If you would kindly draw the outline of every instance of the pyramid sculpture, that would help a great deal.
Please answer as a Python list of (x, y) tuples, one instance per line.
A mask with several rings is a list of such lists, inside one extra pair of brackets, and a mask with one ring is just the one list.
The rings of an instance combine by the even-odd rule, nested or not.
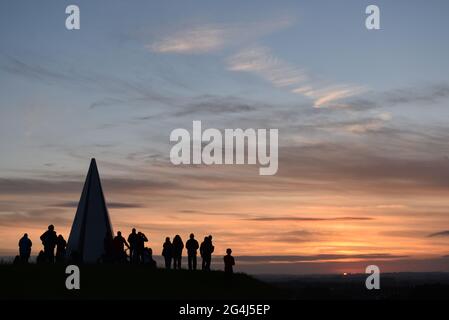
[(67, 254), (68, 258), (74, 260), (85, 263), (97, 263), (104, 254), (104, 243), (107, 236), (111, 241), (113, 233), (107, 208), (96, 163), (95, 159), (92, 159), (73, 223), (68, 241), (67, 250)]

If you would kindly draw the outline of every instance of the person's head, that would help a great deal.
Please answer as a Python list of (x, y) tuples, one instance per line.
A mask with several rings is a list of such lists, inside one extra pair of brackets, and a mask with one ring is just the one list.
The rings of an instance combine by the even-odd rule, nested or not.
[(118, 236), (120, 237), (122, 235), (120, 230), (119, 232), (118, 230), (117, 235)]
[(142, 233), (140, 232), (137, 233), (138, 236), (142, 236)]
[(181, 239), (179, 235), (175, 235), (174, 239), (179, 240)]
[(194, 234), (192, 232), (190, 235), (190, 239), (194, 239)]
[(166, 237), (165, 242), (170, 242), (170, 237)]
[(231, 255), (232, 251), (229, 247), (226, 251), (227, 254), (230, 255)]
[(153, 251), (152, 253), (152, 248), (147, 248), (149, 256), (150, 255), (152, 255)]
[(212, 240), (212, 235), (209, 235), (208, 237), (211, 242)]
[(24, 238), (28, 238), (28, 234), (26, 232), (24, 235)]
[(58, 234), (58, 239), (63, 240), (64, 240), (63, 236), (60, 234), (59, 236)]
[(132, 228), (132, 233), (135, 234), (136, 233), (136, 229), (134, 228)]
[(48, 230), (53, 231), (54, 229), (54, 225), (49, 225), (48, 228)]
[(204, 241), (206, 242), (210, 239), (207, 237), (208, 236), (204, 237)]

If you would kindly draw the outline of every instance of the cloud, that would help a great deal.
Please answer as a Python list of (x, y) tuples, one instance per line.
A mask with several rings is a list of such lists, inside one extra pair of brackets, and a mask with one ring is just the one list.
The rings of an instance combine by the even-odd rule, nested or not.
[(364, 95), (363, 98), (354, 98), (347, 100), (343, 106), (356, 110), (366, 110), (376, 108), (395, 107), (393, 106), (408, 104), (421, 104), (426, 105), (433, 104), (446, 99), (449, 98), (449, 84), (443, 82), (441, 83), (437, 83), (411, 86), (407, 87), (394, 89), (381, 92), (370, 92)]
[[(108, 208), (119, 209), (138, 208), (142, 208), (143, 206), (144, 205), (134, 203), (116, 202), (107, 202), (107, 206)], [(56, 203), (49, 206), (55, 207), (76, 208), (78, 205), (78, 201), (68, 201), (66, 202)]]
[(0, 226), (4, 226), (11, 227), (15, 228), (19, 226), (25, 226), (29, 227), (34, 226), (45, 226), (51, 223), (58, 225), (64, 226), (70, 224), (72, 220), (65, 216), (61, 214), (61, 210), (57, 209), (49, 208), (44, 209), (26, 210), (22, 210), (14, 212), (6, 213), (4, 212), (0, 213)]
[(278, 234), (274, 234), (271, 240), (276, 242), (283, 243), (296, 243), (315, 242), (324, 240), (325, 236), (326, 238), (331, 233), (319, 231), (301, 230), (293, 230), (295, 231), (290, 231)]
[(301, 255), (282, 255), (260, 256), (239, 256), (237, 261), (246, 262), (260, 263), (281, 262), (291, 263), (306, 262), (316, 262), (320, 261), (341, 260), (353, 259), (368, 260), (387, 260), (405, 258), (408, 256), (402, 255), (397, 255), (385, 253), (374, 253), (372, 254), (356, 254), (352, 255), (336, 254), (323, 254), (303, 256)]
[(191, 215), (197, 215), (216, 216), (236, 216), (240, 217), (244, 216), (248, 216), (248, 214), (247, 213), (231, 212), (213, 212), (197, 210), (180, 210), (179, 212), (184, 214)]
[(89, 109), (105, 106), (123, 104), (129, 105), (130, 102), (154, 101), (169, 104), (174, 100), (171, 96), (164, 95), (153, 89), (145, 83), (141, 83), (107, 74), (100, 74), (85, 68), (81, 65), (77, 65), (76, 68), (72, 68), (71, 64), (66, 62), (52, 62), (48, 61), (40, 63), (25, 61), (27, 60), (3, 55), (3, 62), (0, 66), (0, 69), (5, 71), (10, 74), (53, 85), (66, 85), (79, 88), (81, 90), (89, 89), (96, 92), (105, 91), (115, 96), (107, 97), (91, 103)]
[[(55, 194), (72, 193), (79, 194), (83, 188), (84, 179), (80, 177), (79, 181), (61, 181), (41, 179), (6, 178), (0, 178), (0, 193), (5, 194), (43, 194), (50, 193)], [(168, 189), (173, 188), (175, 184), (173, 182), (165, 181), (152, 181), (131, 179), (119, 178), (102, 178), (102, 183), (106, 190), (113, 192), (117, 191), (122, 192), (133, 190), (149, 190)]]
[(284, 88), (288, 88), (291, 92), (305, 96), (314, 100), (314, 107), (319, 107), (332, 106), (339, 100), (357, 95), (367, 90), (360, 86), (327, 84), (325, 81), (317, 79), (301, 68), (297, 67), (274, 56), (269, 48), (260, 46), (254, 46), (243, 50), (227, 59), (228, 66), (228, 70), (239, 72), (248, 72), (254, 74), (271, 83), (276, 87)]
[(430, 237), (436, 237), (445, 236), (449, 236), (449, 230), (446, 230), (444, 231), (433, 233), (427, 236)]
[(336, 217), (330, 218), (308, 217), (300, 217), (278, 216), (280, 217), (274, 216), (270, 216), (272, 217), (259, 217), (246, 219), (244, 220), (261, 221), (292, 221), (290, 222), (298, 221), (302, 221), (306, 222), (309, 221), (313, 222), (324, 221), (357, 221), (374, 220), (374, 218), (366, 217)]
[(228, 59), (228, 69), (232, 71), (249, 72), (253, 73), (272, 83), (275, 87), (285, 87), (293, 85), (306, 80), (307, 76), (304, 71), (285, 62), (273, 56), (268, 48), (257, 46), (242, 51), (234, 55)]
[(294, 19), (287, 17), (283, 17), (269, 21), (248, 23), (209, 24), (201, 25), (190, 27), (167, 34), (152, 43), (144, 46), (152, 52), (163, 53), (192, 54), (201, 54), (216, 51), (228, 46), (240, 44), (253, 40), (260, 37), (288, 27), (293, 24)]
[(191, 103), (186, 106), (182, 107), (182, 109), (172, 113), (171, 115), (176, 116), (189, 116), (193, 114), (199, 114), (203, 115), (206, 114), (233, 114), (253, 112), (261, 108), (253, 102), (245, 101), (244, 99), (233, 97), (205, 96), (196, 99)]
[[(420, 148), (425, 148), (426, 157), (412, 157), (408, 154), (403, 155), (401, 148), (394, 145), (394, 140), (401, 138), (386, 134), (389, 143), (393, 143), (395, 155), (382, 151), (382, 146), (373, 145), (367, 146), (348, 143), (320, 143), (302, 146), (289, 146), (281, 147), (279, 151), (279, 158), (280, 168), (277, 176), (286, 178), (284, 183), (291, 184), (290, 188), (305, 190), (316, 190), (319, 181), (319, 189), (330, 191), (340, 190), (362, 192), (373, 194), (394, 194), (407, 192), (411, 194), (421, 194), (425, 193), (446, 192), (449, 173), (447, 169), (449, 163), (446, 157), (436, 155), (431, 150), (427, 150), (430, 144), (424, 140), (419, 142)], [(406, 145), (405, 153), (411, 149), (417, 152), (415, 144)], [(401, 144), (406, 140), (402, 137)], [(438, 146), (431, 146), (432, 149)]]
[(207, 26), (193, 28), (193, 29), (182, 31), (146, 46), (149, 49), (154, 52), (163, 53), (203, 53), (208, 52), (222, 48), (224, 46), (226, 34), (226, 30)]
[[(319, 107), (326, 106), (336, 101), (354, 96), (364, 92), (366, 89), (360, 86), (342, 85), (333, 86), (325, 87), (322, 89), (314, 89), (309, 86), (301, 87), (292, 90), (292, 92), (302, 94), (306, 96), (315, 100), (314, 105), (315, 107)], [(316, 86), (320, 86), (319, 84)], [(338, 104), (335, 106), (339, 106)]]
[(383, 112), (376, 115), (374, 115), (368, 118), (364, 118), (350, 121), (330, 122), (323, 125), (314, 125), (314, 128), (318, 129), (334, 131), (338, 131), (347, 132), (355, 134), (360, 134), (372, 132), (378, 132), (385, 128), (385, 125), (392, 120), (391, 113)]

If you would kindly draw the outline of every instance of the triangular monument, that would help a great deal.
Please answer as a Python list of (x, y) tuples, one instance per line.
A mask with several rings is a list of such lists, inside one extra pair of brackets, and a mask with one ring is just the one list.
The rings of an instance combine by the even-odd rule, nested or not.
[(104, 245), (106, 237), (111, 241), (113, 233), (107, 208), (96, 163), (94, 157), (91, 161), (89, 169), (81, 196), (73, 223), (68, 241), (67, 250), (67, 255), (69, 259), (75, 260), (86, 263), (97, 263), (105, 255)]

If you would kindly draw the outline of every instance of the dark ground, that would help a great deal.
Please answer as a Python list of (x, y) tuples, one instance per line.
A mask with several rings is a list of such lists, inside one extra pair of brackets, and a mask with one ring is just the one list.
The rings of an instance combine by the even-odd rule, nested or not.
[(381, 274), (381, 290), (367, 290), (365, 286), (366, 274), (343, 276), (339, 275), (293, 276), (260, 276), (256, 278), (245, 274), (235, 274), (230, 278), (220, 271), (204, 272), (198, 271), (194, 272), (157, 269), (151, 270), (144, 266), (124, 265), (85, 265), (80, 267), (80, 275), (81, 290), (66, 290), (65, 285), (66, 275), (64, 266), (54, 265), (20, 265), (2, 264), (0, 268), (0, 300), (19, 299), (35, 300), (56, 299), (72, 300), (122, 299), (183, 300), (294, 300), (398, 300), (421, 299), (434, 300), (449, 299), (449, 273), (409, 273)]
[(382, 273), (380, 277), (380, 290), (367, 290), (365, 284), (368, 274), (332, 275), (278, 276), (280, 275), (264, 276), (257, 277), (262, 280), (275, 286), (280, 289), (288, 292), (290, 298), (302, 300), (414, 300), (449, 300), (449, 273)]
[(151, 270), (144, 266), (126, 265), (88, 265), (80, 266), (80, 290), (67, 290), (65, 286), (66, 275), (64, 266), (52, 265), (6, 265), (0, 265), (0, 299), (160, 299), (183, 300), (200, 299), (204, 300), (213, 299), (243, 299), (247, 298), (260, 299), (278, 299), (285, 297), (285, 293), (273, 286), (245, 274), (235, 274), (230, 278), (220, 271), (204, 272), (199, 271), (191, 272), (184, 270), (179, 271), (159, 269)]

